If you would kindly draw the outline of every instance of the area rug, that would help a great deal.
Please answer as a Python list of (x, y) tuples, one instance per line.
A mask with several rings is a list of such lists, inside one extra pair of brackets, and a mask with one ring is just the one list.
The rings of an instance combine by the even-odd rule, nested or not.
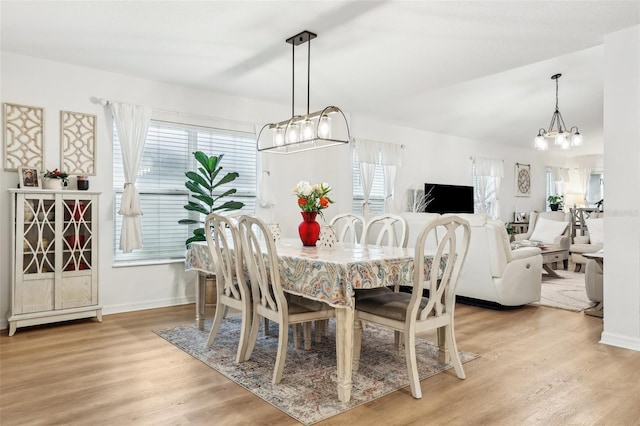
[[(351, 402), (343, 403), (337, 400), (337, 377), (335, 351), (335, 321), (331, 319), (329, 336), (323, 338), (321, 343), (313, 342), (311, 350), (295, 349), (290, 338), (282, 382), (276, 386), (271, 383), (277, 348), (277, 326), (272, 324), (266, 337), (261, 330), (250, 360), (239, 364), (234, 363), (239, 339), (240, 319), (232, 316), (223, 321), (211, 349), (205, 347), (211, 322), (206, 322), (204, 331), (198, 330), (193, 323), (169, 329), (154, 331), (161, 337), (219, 372), (301, 423), (310, 425), (381, 397), (408, 385), (404, 352), (398, 354), (393, 343), (394, 339), (391, 331), (379, 329), (368, 325), (363, 332), (360, 370), (353, 373)], [(416, 344), (420, 379), (424, 379), (451, 368), (451, 364), (442, 364), (437, 361), (437, 346), (419, 338)], [(469, 362), (480, 355), (460, 351), (462, 362)], [(407, 398), (413, 398), (408, 392)]]
[(572, 271), (556, 270), (555, 272), (562, 278), (554, 278), (543, 272), (541, 297), (540, 301), (531, 305), (545, 306), (577, 312), (581, 312), (586, 309), (596, 305), (596, 303), (589, 300), (586, 295), (584, 279), (585, 277), (584, 273), (577, 273)]

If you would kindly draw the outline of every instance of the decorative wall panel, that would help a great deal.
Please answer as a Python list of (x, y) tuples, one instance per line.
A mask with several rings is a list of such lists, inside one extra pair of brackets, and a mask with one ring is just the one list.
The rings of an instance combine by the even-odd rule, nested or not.
[(74, 175), (96, 175), (95, 166), (96, 116), (82, 113), (66, 111), (61, 111), (60, 116), (61, 142), (61, 170)]
[(23, 166), (43, 170), (44, 162), (43, 136), (44, 122), (44, 108), (7, 103), (3, 103), (4, 139), (4, 157), (3, 166), (6, 171), (17, 171), (19, 167)]

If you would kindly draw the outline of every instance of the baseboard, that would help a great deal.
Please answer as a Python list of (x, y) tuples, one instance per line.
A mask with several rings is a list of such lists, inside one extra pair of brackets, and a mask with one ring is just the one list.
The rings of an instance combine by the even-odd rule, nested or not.
[(602, 332), (600, 343), (632, 350), (640, 351), (640, 339), (636, 338), (631, 338), (629, 337), (607, 332)]
[(194, 299), (186, 297), (178, 297), (180, 298), (161, 299), (139, 303), (114, 305), (103, 305), (103, 315), (122, 313), (158, 308), (194, 303)]
[[(194, 298), (180, 297), (178, 298), (162, 299), (140, 303), (102, 306), (102, 311), (103, 315), (113, 314), (137, 311), (158, 308), (188, 304), (194, 303)], [(0, 319), (0, 330), (4, 330), (8, 328), (8, 321), (5, 319)]]

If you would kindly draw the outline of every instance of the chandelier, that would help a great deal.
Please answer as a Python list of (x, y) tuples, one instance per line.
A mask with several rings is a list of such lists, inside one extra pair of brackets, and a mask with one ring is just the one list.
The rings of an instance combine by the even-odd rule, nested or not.
[(582, 135), (580, 134), (577, 126), (573, 126), (568, 129), (559, 110), (558, 101), (558, 81), (562, 74), (556, 74), (551, 77), (556, 83), (556, 106), (548, 130), (540, 127), (538, 134), (534, 140), (534, 145), (537, 150), (548, 150), (549, 146), (548, 142), (546, 138), (554, 138), (554, 144), (565, 150), (582, 145)]
[[(283, 154), (299, 152), (342, 144), (348, 144), (350, 140), (350, 134), (347, 121), (343, 112), (337, 106), (328, 106), (321, 110), (311, 113), (309, 112), (310, 74), (310, 50), (311, 40), (317, 37), (315, 33), (304, 31), (287, 39), (286, 43), (292, 44), (292, 113), (290, 118), (279, 122), (264, 125), (258, 134), (257, 145), (257, 150)], [(295, 97), (295, 47), (308, 42), (307, 71), (307, 112), (303, 115), (295, 115), (294, 105)]]

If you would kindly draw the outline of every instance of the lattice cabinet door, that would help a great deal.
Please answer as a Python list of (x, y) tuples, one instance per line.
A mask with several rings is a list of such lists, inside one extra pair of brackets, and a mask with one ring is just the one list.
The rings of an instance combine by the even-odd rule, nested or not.
[(98, 229), (97, 222), (99, 193), (86, 191), (11, 189), (13, 206), (12, 211), (12, 279), (9, 321), (9, 334), (13, 335), (18, 327), (82, 318), (96, 317), (100, 322), (102, 312), (98, 302)]

